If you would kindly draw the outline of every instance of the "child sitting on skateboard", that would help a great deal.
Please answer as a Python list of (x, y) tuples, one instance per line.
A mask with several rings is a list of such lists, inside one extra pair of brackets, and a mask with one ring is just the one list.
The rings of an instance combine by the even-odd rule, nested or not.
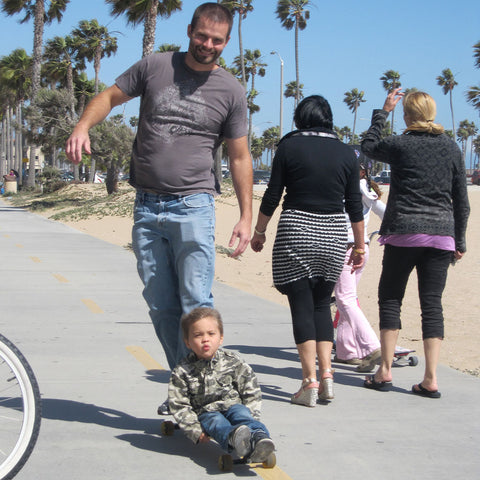
[(187, 346), (191, 351), (174, 369), (171, 376), (168, 393), (170, 411), (187, 437), (196, 443), (206, 443), (213, 437), (225, 452), (235, 450), (237, 454), (253, 463), (266, 461), (275, 448), (268, 431), (264, 424), (260, 422), (261, 391), (252, 368), (231, 351), (219, 348), (223, 342), (223, 324), (219, 311), (201, 306), (183, 317), (181, 323), (184, 340)]

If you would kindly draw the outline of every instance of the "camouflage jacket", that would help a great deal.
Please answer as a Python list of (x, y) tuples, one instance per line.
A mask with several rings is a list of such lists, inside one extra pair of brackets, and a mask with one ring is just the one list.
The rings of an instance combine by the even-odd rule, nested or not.
[(197, 416), (205, 412), (218, 411), (225, 411), (235, 404), (243, 404), (248, 407), (255, 419), (260, 419), (261, 397), (261, 392), (255, 375), (251, 367), (247, 364), (236, 354), (227, 350), (219, 349), (212, 360), (199, 360), (194, 353), (190, 353), (176, 366), (171, 375), (168, 393), (170, 409), (175, 419), (188, 438), (197, 443), (203, 430)]

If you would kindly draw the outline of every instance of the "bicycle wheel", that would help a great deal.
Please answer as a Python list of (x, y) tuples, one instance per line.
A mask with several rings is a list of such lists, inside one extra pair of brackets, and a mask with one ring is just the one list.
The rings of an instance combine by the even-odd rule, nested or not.
[(27, 461), (34, 447), (39, 433), (41, 418), (41, 402), (39, 388), (32, 369), (23, 355), (13, 343), (0, 334), (0, 479), (5, 480), (12, 479)]

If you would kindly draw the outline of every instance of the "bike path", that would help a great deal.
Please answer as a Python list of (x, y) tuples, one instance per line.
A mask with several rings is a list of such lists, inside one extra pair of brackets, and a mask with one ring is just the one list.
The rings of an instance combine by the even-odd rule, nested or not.
[(298, 388), (301, 370), (293, 339), (288, 309), (216, 282), (214, 286), (215, 302), (225, 321), (225, 346), (239, 352), (257, 373), (263, 392), (262, 418), (268, 427), (277, 446), (277, 467), (274, 471), (237, 466), (232, 473), (220, 473), (216, 464), (220, 450), (213, 444), (194, 446), (179, 431), (172, 437), (163, 437), (158, 433), (162, 419), (156, 415), (156, 408), (166, 397), (168, 378), (165, 358), (149, 320), (132, 252), (94, 238), (64, 225), (7, 205), (0, 200), (0, 331), (17, 345), (32, 365), (40, 386), (44, 412), (39, 440), (30, 460), (17, 476), (19, 480), (47, 479), (54, 476), (74, 479), (201, 479), (220, 474), (222, 478), (253, 477), (299, 480), (316, 476), (333, 479), (428, 478), (478, 478), (480, 473), (480, 380), (442, 365), (439, 369), (442, 399), (434, 400), (414, 396), (408, 391), (422, 378), (423, 358), (418, 367), (403, 367), (394, 369), (394, 389), (389, 392), (370, 391), (362, 387), (363, 377), (350, 366), (335, 365), (335, 401), (312, 409), (289, 404), (290, 395)]

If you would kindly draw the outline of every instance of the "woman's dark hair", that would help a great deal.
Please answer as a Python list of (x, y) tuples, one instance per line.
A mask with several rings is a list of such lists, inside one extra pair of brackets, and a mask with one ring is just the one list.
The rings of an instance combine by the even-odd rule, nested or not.
[(294, 120), (295, 124), (298, 129), (306, 129), (316, 127), (322, 127), (331, 130), (333, 129), (333, 117), (330, 105), (326, 99), (319, 95), (312, 95), (302, 100), (297, 107), (294, 114)]
[(200, 18), (200, 17), (204, 16), (210, 20), (216, 23), (227, 23), (229, 28), (227, 36), (229, 36), (232, 28), (233, 22), (233, 17), (231, 12), (223, 5), (211, 2), (207, 2), (202, 4), (195, 9), (193, 16), (190, 24), (192, 32), (194, 30)]

